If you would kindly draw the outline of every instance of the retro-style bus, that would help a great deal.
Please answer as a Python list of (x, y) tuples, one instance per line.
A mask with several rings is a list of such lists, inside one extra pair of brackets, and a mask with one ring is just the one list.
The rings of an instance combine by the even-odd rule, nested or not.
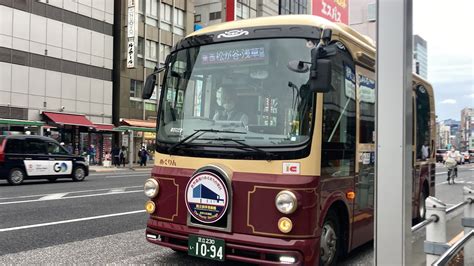
[[(149, 198), (144, 206), (149, 214), (146, 231), (147, 241), (195, 256), (221, 261), (228, 260), (260, 264), (333, 265), (344, 254), (374, 238), (375, 124), (375, 46), (373, 41), (350, 28), (315, 16), (294, 15), (251, 19), (210, 26), (195, 32), (178, 42), (166, 60), (165, 66), (147, 78), (143, 98), (149, 98), (156, 83), (156, 74), (164, 69), (158, 114), (155, 162), (151, 178), (145, 182), (144, 191)], [(413, 150), (413, 218), (417, 221), (425, 216), (424, 199), (435, 192), (435, 124), (433, 91), (430, 84), (414, 73), (413, 78), (414, 145)]]

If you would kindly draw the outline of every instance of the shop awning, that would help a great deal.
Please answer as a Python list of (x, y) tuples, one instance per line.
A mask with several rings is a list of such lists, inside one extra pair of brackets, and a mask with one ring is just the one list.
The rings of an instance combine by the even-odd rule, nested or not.
[(96, 130), (101, 131), (114, 131), (115, 126), (111, 124), (94, 124), (94, 128), (95, 126)]
[(44, 122), (40, 121), (19, 120), (17, 119), (0, 119), (0, 124), (12, 125), (29, 126), (40, 126), (44, 125)]
[(43, 112), (43, 115), (47, 117), (49, 119), (56, 124), (63, 125), (71, 125), (89, 127), (95, 127), (93, 123), (86, 118), (85, 115), (75, 114), (62, 113), (48, 112)]
[(156, 127), (156, 121), (154, 120), (147, 120), (129, 119), (121, 119), (120, 123), (121, 123), (122, 126), (141, 127), (142, 128), (150, 128), (155, 129)]
[(150, 132), (154, 132), (157, 130), (154, 128), (139, 127), (129, 126), (120, 126), (113, 129), (116, 131), (128, 131), (132, 130), (133, 131)]

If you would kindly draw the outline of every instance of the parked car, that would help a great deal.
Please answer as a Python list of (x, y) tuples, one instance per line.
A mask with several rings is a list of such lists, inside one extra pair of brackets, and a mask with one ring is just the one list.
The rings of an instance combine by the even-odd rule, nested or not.
[(470, 157), (471, 157), (469, 152), (467, 150), (466, 152), (462, 152), (462, 154), (464, 158), (464, 163), (470, 163), (471, 161), (470, 162)]
[(446, 149), (440, 149), (436, 150), (436, 162), (444, 162), (447, 151)]
[(89, 174), (89, 168), (83, 157), (71, 154), (56, 141), (50, 138), (39, 136), (18, 135), (14, 136), (0, 136), (0, 179), (6, 179), (11, 185), (19, 185), (26, 179), (46, 179), (53, 182), (60, 178), (71, 178), (75, 181), (83, 181)]

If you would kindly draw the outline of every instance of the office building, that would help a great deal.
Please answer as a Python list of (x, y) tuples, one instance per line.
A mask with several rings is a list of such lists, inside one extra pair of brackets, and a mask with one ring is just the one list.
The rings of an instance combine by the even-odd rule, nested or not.
[(474, 138), (474, 108), (465, 108), (461, 110), (460, 136), (461, 140), (461, 148), (464, 149), (472, 149), (474, 143), (472, 143), (472, 139)]
[(48, 0), (35, 1), (17, 0), (1, 0), (0, 8), (0, 134), (44, 134), (63, 142), (77, 154), (93, 144), (97, 150), (97, 159), (101, 158), (104, 152), (110, 150), (112, 139), (112, 91), (114, 0), (95, 1), (89, 0)]
[(428, 77), (428, 63), (427, 46), (427, 42), (423, 38), (418, 35), (414, 35), (413, 38), (413, 60), (414, 58), (413, 72), (417, 73), (418, 74), (425, 79), (429, 78)]

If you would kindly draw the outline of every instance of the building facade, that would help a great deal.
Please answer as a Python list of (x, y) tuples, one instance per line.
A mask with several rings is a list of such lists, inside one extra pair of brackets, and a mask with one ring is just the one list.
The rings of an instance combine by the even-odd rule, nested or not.
[(427, 42), (423, 38), (418, 35), (414, 35), (413, 38), (413, 68), (414, 72), (418, 74), (425, 79), (429, 78), (428, 77), (428, 63), (427, 46)]
[(474, 143), (471, 142), (474, 138), (474, 108), (465, 108), (461, 110), (460, 136), (461, 140), (461, 147), (463, 150), (470, 149), (474, 149)]
[[(153, 72), (155, 67), (162, 66), (173, 45), (182, 38), (193, 31), (194, 11), (193, 1), (177, 0), (132, 0), (128, 1), (116, 1), (116, 17), (114, 30), (116, 53), (115, 70), (113, 104), (114, 123), (120, 126), (119, 130), (124, 129), (121, 140), (117, 144), (136, 151), (143, 145), (148, 149), (152, 151), (155, 140), (155, 133), (156, 115), (162, 75), (158, 75), (157, 87), (151, 99), (145, 101), (141, 97), (142, 91), (146, 77)], [(137, 156), (134, 152), (130, 154), (135, 162)], [(133, 132), (133, 136), (124, 133), (127, 132)], [(129, 142), (130, 138), (134, 141)]]
[(76, 154), (93, 145), (97, 146), (96, 154), (99, 159), (103, 151), (110, 148), (111, 139), (112, 107), (113, 34), (114, 12), (114, 0), (95, 1), (89, 0), (53, 0), (27, 1), (0, 0), (0, 129), (2, 134), (28, 133), (33, 134), (45, 134), (66, 143)]
[(349, 0), (349, 26), (353, 28), (359, 32), (369, 37), (375, 41), (376, 39), (376, 0)]

